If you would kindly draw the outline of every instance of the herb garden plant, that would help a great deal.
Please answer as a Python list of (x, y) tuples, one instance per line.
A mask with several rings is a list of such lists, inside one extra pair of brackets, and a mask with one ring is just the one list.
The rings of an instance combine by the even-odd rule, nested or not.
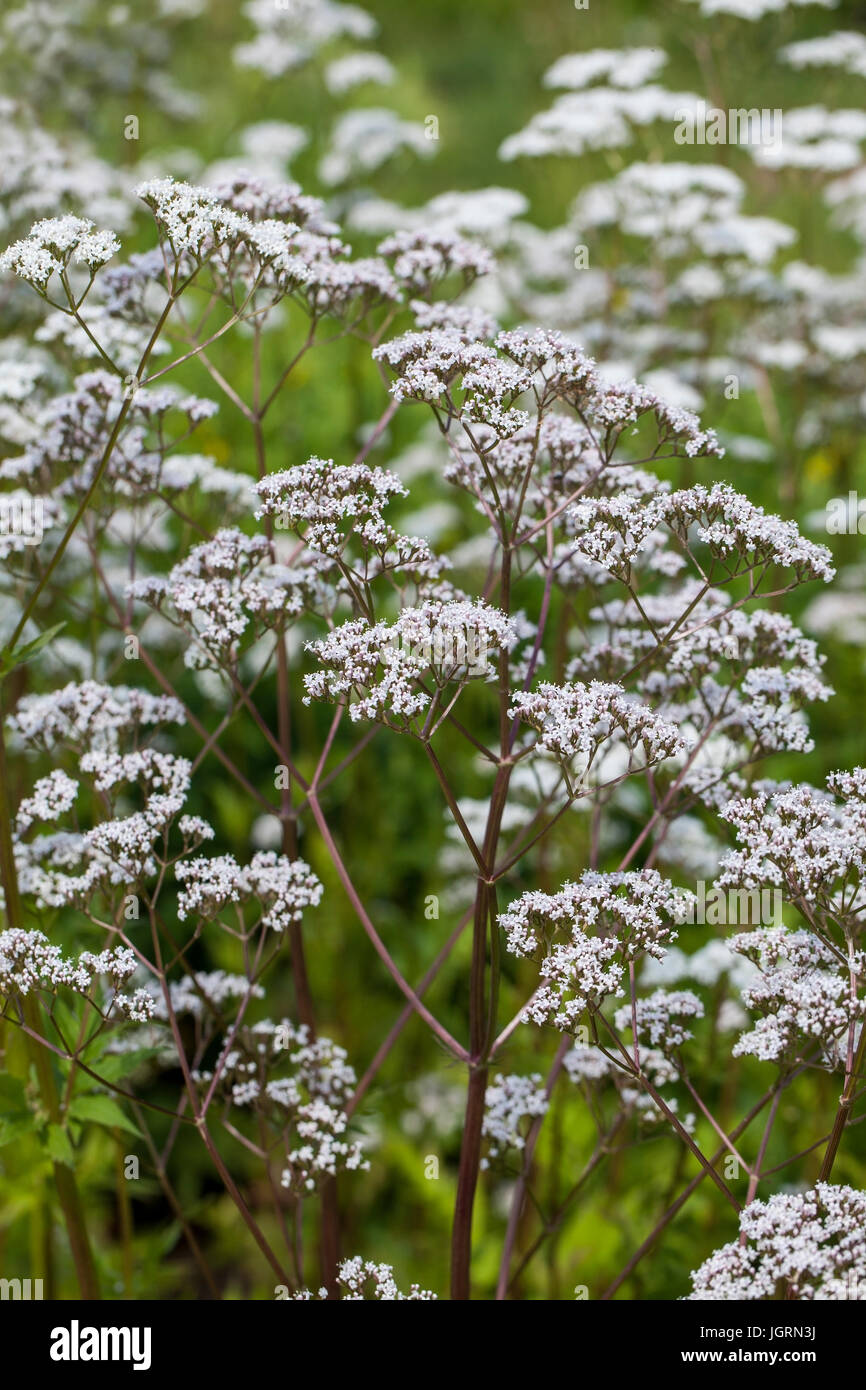
[[(137, 184), (133, 251), (123, 225), (63, 210), (36, 218), (0, 255), (4, 286), (37, 296), (29, 348), (0, 362), (2, 536), (4, 630), (0, 667), (0, 1048), (0, 1166), (17, 1183), (38, 1155), (31, 1242), (53, 1287), (84, 1298), (153, 1296), (136, 1273), (169, 1253), (202, 1298), (486, 1299), (631, 1297), (675, 1230), (684, 1231), (671, 1296), (701, 1300), (866, 1298), (866, 1202), (857, 1130), (864, 1087), (866, 769), (840, 766), (820, 786), (786, 772), (813, 749), (808, 712), (832, 698), (823, 655), (790, 615), (835, 578), (831, 550), (718, 475), (725, 453), (715, 430), (658, 384), (628, 380), (547, 321), (523, 248), (418, 218), (357, 253), (335, 207), (286, 178), (230, 169), (206, 184), (160, 175)], [(424, 834), (431, 848), (401, 881), (379, 857)], [(620, 92), (653, 75), (634, 55), (600, 63)], [(626, 1244), (581, 1227), (610, 1193)], [(705, 209), (665, 259), (665, 273), (691, 254), (716, 212)], [(664, 1152), (663, 1189), (642, 1192), (643, 1156)], [(652, 315), (638, 294), (606, 346)], [(714, 330), (690, 357), (697, 381), (715, 360)], [(215, 420), (233, 418), (232, 456), (213, 453)], [(513, 293), (492, 312), (483, 284), (497, 275)], [(533, 124), (506, 157), (529, 152), (551, 122)], [(827, 377), (816, 371), (815, 418), (827, 418)], [(429, 512), (446, 507), (443, 544), (430, 541)], [(639, 184), (655, 212), (658, 176), (644, 170)], [(227, 1231), (242, 1249), (242, 1275), (231, 1271)], [(747, 313), (780, 317), (756, 293)], [(343, 427), (363, 396), (363, 429)], [(301, 447), (312, 432), (331, 458)]]

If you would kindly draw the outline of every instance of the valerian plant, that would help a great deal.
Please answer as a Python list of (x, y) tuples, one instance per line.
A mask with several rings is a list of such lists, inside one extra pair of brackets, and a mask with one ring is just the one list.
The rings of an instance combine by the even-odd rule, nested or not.
[[(830, 552), (712, 475), (722, 450), (714, 431), (643, 384), (611, 381), (581, 346), (546, 328), (507, 328), (460, 294), (494, 267), (486, 247), (438, 228), (389, 235), (371, 257), (356, 257), (322, 204), (296, 187), (239, 176), (212, 187), (149, 179), (138, 190), (154, 244), (126, 258), (116, 233), (73, 215), (41, 219), (0, 256), (0, 269), (31, 286), (46, 310), (31, 392), (3, 420), (3, 487), (44, 506), (42, 543), (7, 545), (0, 731), (1, 1017), (27, 1048), (24, 1075), (10, 1077), (3, 1139), (37, 1131), (48, 1152), (81, 1294), (100, 1295), (100, 1261), (78, 1180), (88, 1126), (137, 1134), (207, 1289), (220, 1293), (180, 1179), (179, 1144), (199, 1143), (279, 1298), (429, 1299), (360, 1245), (346, 1209), (383, 1162), (371, 1124), (380, 1072), (414, 1020), (462, 1096), (451, 1222), (450, 1298), (509, 1297), (595, 1173), (630, 1149), (662, 1139), (697, 1169), (606, 1293), (614, 1294), (694, 1192), (707, 1187), (741, 1233), (695, 1270), (693, 1298), (823, 1297), (865, 1270), (860, 1193), (831, 1180), (863, 1090), (865, 771), (838, 770), (824, 789), (769, 780), (767, 759), (810, 750), (807, 705), (830, 698), (821, 655), (781, 609), (794, 589), (833, 580)], [(427, 919), (428, 969), (415, 984), (362, 889), (333, 792), (387, 741), (408, 741), (445, 816), (458, 927)], [(379, 380), (380, 414), (358, 449), (333, 458), (296, 457), (285, 429), (303, 390), (307, 356), (360, 341)], [(343, 894), (403, 1009), (372, 1057), (358, 1056), (340, 1022), (340, 998), (313, 990), (318, 929), (332, 892)], [(389, 429), (398, 412), (429, 420), (440, 448), (441, 480), (473, 519), (472, 553), (438, 554), (427, 537), (400, 529), (408, 487), (388, 461)], [(674, 944), (695, 912), (694, 841), (722, 846), (716, 886), (760, 904), (763, 889), (781, 894), (783, 921), (747, 912), (740, 930), (689, 955)], [(538, 1197), (546, 1125), (563, 1097), (590, 1116), (598, 1141), (547, 1210)], [(195, 780), (205, 762), (277, 832), (269, 845), (238, 844), (203, 815)], [(826, 1077), (808, 1148), (767, 1160), (785, 1099), (816, 1071)], [(479, 1188), (507, 1170), (513, 1181), (497, 1222), (498, 1275), (473, 1280), (473, 1223)], [(235, 469), (190, 451), (218, 407), (240, 413), (248, 444)], [(809, 1192), (779, 1193), (778, 1175), (813, 1152), (819, 1167)], [(224, 736), (237, 728), (275, 771), (264, 785)], [(230, 333), (248, 371), (230, 381), (216, 345)], [(187, 363), (210, 378), (213, 400), (182, 388)], [(760, 1094), (733, 1065), (742, 1056), (760, 1066)], [(545, 1070), (520, 1071), (526, 1036)], [(670, 474), (685, 461), (699, 481), (677, 488)], [(434, 990), (448, 966), (453, 1000)]]

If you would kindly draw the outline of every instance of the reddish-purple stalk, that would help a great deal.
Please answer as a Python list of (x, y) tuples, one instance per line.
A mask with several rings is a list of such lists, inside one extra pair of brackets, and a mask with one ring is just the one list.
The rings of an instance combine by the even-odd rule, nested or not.
[[(498, 927), (495, 917), (495, 886), (492, 880), (513, 764), (510, 754), (509, 689), (509, 652), (501, 651), (498, 666), (500, 761), (491, 795), (481, 859), (483, 867), (477, 879), (473, 921), (473, 941), (469, 986), (469, 1075), (452, 1231), (451, 1262), (451, 1300), (464, 1301), (471, 1297), (471, 1257), (472, 1219), (481, 1158), (482, 1136), (489, 1059), (495, 1036), (495, 1017), (498, 994)], [(504, 613), (510, 613), (511, 553), (507, 540), (503, 545), (500, 574), (499, 604)], [(489, 1001), (485, 991), (489, 932), (491, 951), (491, 986)]]

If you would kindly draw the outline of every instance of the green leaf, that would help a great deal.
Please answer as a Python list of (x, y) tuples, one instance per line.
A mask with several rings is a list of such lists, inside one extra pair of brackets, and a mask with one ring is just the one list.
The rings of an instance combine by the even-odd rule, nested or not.
[(0, 1076), (0, 1147), (14, 1142), (18, 1139), (37, 1130), (41, 1122), (31, 1109), (28, 1102), (24, 1080), (4, 1072)]
[(27, 1104), (25, 1084), (23, 1080), (3, 1072), (0, 1076), (0, 1118), (9, 1118), (18, 1117), (28, 1113), (29, 1108)]
[(34, 1132), (40, 1127), (36, 1116), (30, 1113), (26, 1113), (12, 1118), (0, 1118), (0, 1148), (12, 1143), (26, 1135)]
[(0, 651), (0, 678), (4, 677), (17, 667), (27, 662), (44, 649), (65, 626), (65, 622), (61, 622), (44, 631), (31, 641), (10, 651), (7, 646)]
[(121, 1128), (139, 1136), (141, 1131), (125, 1114), (119, 1105), (107, 1096), (101, 1095), (88, 1095), (74, 1098), (69, 1107), (69, 1114), (76, 1120), (87, 1120), (112, 1128)]
[(57, 998), (53, 1001), (52, 1015), (61, 1035), (54, 1038), (54, 1042), (59, 1042), (61, 1036), (73, 1050), (79, 1034), (83, 1013), (86, 1006), (74, 997), (69, 1001)]
[(62, 1163), (70, 1167), (74, 1167), (74, 1153), (67, 1132), (62, 1126), (52, 1123), (47, 1127), (46, 1144), (47, 1152), (54, 1162)]
[(85, 1058), (88, 1067), (103, 1080), (115, 1084), (129, 1076), (146, 1062), (159, 1054), (160, 1048), (144, 1048), (126, 1053), (114, 1054), (107, 1053), (98, 1059)]

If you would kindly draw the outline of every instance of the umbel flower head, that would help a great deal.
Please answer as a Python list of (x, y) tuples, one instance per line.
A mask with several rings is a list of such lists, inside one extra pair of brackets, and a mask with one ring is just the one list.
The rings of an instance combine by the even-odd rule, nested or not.
[(488, 1142), (488, 1155), (480, 1162), (483, 1169), (489, 1168), (491, 1160), (502, 1158), (510, 1148), (521, 1150), (525, 1147), (524, 1121), (543, 1115), (548, 1108), (548, 1100), (540, 1073), (525, 1076), (517, 1075), (501, 1075), (487, 1089), (482, 1133)]
[[(692, 1032), (679, 1020), (686, 1019), (701, 1019), (704, 1014), (703, 1002), (691, 991), (658, 989), (648, 996), (637, 1000), (635, 1007), (638, 1039), (647, 1039), (652, 1047), (658, 1047), (665, 1053), (675, 1050), (693, 1037)], [(616, 1011), (614, 1022), (618, 1030), (632, 1028), (632, 1015), (630, 1005)]]
[(848, 1187), (819, 1182), (815, 1188), (800, 1194), (779, 1193), (765, 1201), (753, 1201), (740, 1215), (741, 1244), (738, 1240), (716, 1250), (692, 1275), (693, 1289), (689, 1301), (757, 1301), (789, 1297), (807, 1301), (866, 1300), (866, 1193)]
[(217, 1083), (228, 1105), (249, 1110), (277, 1126), (284, 1138), (286, 1165), (281, 1174), (281, 1185), (296, 1192), (313, 1191), (319, 1180), (340, 1170), (354, 1171), (370, 1169), (361, 1142), (351, 1137), (345, 1105), (357, 1082), (344, 1050), (323, 1035), (313, 1039), (305, 1025), (294, 1025), (286, 1018), (276, 1025), (271, 1019), (229, 1032), (221, 1053), (216, 1077), (209, 1071), (196, 1072), (196, 1080), (202, 1087)]
[(195, 548), (166, 575), (153, 575), (133, 581), (127, 588), (127, 596), (156, 609), (183, 631), (190, 639), (184, 653), (185, 664), (192, 668), (227, 668), (236, 664), (242, 641), (250, 629), (267, 628), (286, 618), (298, 617), (310, 593), (310, 575), (270, 564), (270, 549), (265, 537), (249, 537), (237, 529), (226, 528)]
[(42, 219), (33, 225), (28, 236), (14, 243), (0, 255), (0, 271), (14, 273), (34, 287), (43, 295), (52, 276), (64, 272), (72, 265), (89, 269), (91, 276), (120, 250), (120, 244), (112, 231), (96, 229), (93, 221), (71, 215)]
[(760, 974), (741, 991), (745, 1006), (761, 1015), (752, 1031), (741, 1036), (733, 1048), (733, 1056), (753, 1055), (763, 1060), (780, 1062), (790, 1059), (809, 1041), (821, 1042), (832, 1056), (833, 1042), (862, 1017), (866, 1004), (851, 991), (849, 968), (862, 972), (862, 952), (855, 952), (847, 961), (812, 933), (779, 927), (736, 935), (728, 941), (731, 948), (759, 965)]
[[(672, 925), (680, 913), (684, 894), (652, 870), (606, 874), (587, 870), (576, 883), (566, 883), (556, 895), (533, 891), (524, 894), (497, 920), (506, 933), (507, 949), (517, 955), (538, 955), (543, 947), (548, 950), (539, 966), (541, 983), (522, 1015), (523, 1022), (549, 1023), (566, 1032), (578, 1024), (586, 1009), (597, 1010), (607, 997), (621, 997), (624, 966), (648, 954), (659, 960), (664, 954), (664, 943), (677, 937)], [(647, 1014), (646, 1025), (655, 1043), (655, 1015)], [(564, 942), (553, 939), (560, 933), (568, 937)]]
[[(307, 644), (325, 670), (304, 677), (307, 704), (313, 699), (337, 701), (355, 695), (348, 712), (351, 720), (374, 719), (406, 732), (414, 732), (413, 721), (430, 706), (432, 697), (424, 687), (425, 677), (439, 693), (452, 684), (456, 686), (450, 701), (471, 678), (488, 679), (494, 670), (489, 657), (511, 647), (517, 639), (516, 625), (503, 612), (482, 602), (430, 600), (416, 607), (404, 609), (394, 624), (368, 622), (364, 619), (349, 621), (328, 634), (327, 638)], [(436, 728), (429, 720), (428, 736)]]
[[(396, 474), (361, 463), (341, 465), (314, 457), (302, 465), (264, 477), (254, 487), (262, 502), (255, 517), (274, 516), (277, 529), (288, 529), (302, 537), (318, 563), (334, 562), (350, 584), (363, 584), (388, 571), (412, 571), (434, 579), (450, 562), (433, 554), (426, 540), (400, 534), (385, 520), (384, 509), (393, 498), (408, 495)], [(360, 569), (352, 563), (351, 550), (360, 551)]]
[[(401, 1292), (398, 1288), (392, 1266), (385, 1264), (366, 1261), (359, 1255), (341, 1262), (338, 1271), (338, 1281), (341, 1289), (340, 1296), (341, 1301), (434, 1301), (438, 1296), (431, 1291), (422, 1289), (416, 1284), (412, 1284), (408, 1293)], [(327, 1290), (322, 1286), (315, 1295), (306, 1288), (292, 1296), (297, 1301), (324, 1300), (328, 1297)]]
[(319, 904), (323, 891), (322, 883), (302, 859), (291, 860), (272, 851), (259, 851), (247, 866), (241, 866), (231, 854), (210, 857), (200, 856), (177, 864), (176, 875), (183, 888), (178, 898), (178, 916), (182, 921), (190, 917), (203, 921), (214, 920), (228, 904), (253, 899), (262, 906), (261, 925), (281, 933), (292, 923), (300, 922), (305, 909)]
[(727, 484), (715, 484), (709, 489), (701, 485), (646, 500), (630, 495), (586, 499), (570, 509), (578, 534), (574, 544), (581, 553), (627, 583), (631, 565), (648, 546), (660, 526), (666, 525), (683, 546), (688, 546), (691, 535), (708, 547), (714, 562), (720, 567), (720, 579), (729, 580), (732, 575), (755, 570), (759, 579), (762, 572), (775, 565), (793, 569), (797, 583), (819, 578), (828, 583), (834, 576), (829, 549), (802, 538), (795, 523), (769, 514)]
[(98, 976), (106, 977), (115, 992), (106, 1011), (135, 1022), (146, 1022), (154, 1014), (154, 998), (146, 989), (137, 989), (130, 995), (119, 990), (131, 977), (139, 965), (134, 952), (126, 947), (109, 948), (99, 953), (83, 952), (76, 958), (64, 957), (61, 950), (40, 931), (14, 928), (0, 933), (0, 996), (6, 1001), (38, 991), (54, 994), (63, 987), (81, 995), (89, 995)]
[(537, 732), (536, 747), (553, 756), (565, 766), (577, 763), (584, 778), (600, 749), (614, 740), (627, 749), (629, 770), (633, 764), (647, 767), (684, 751), (686, 745), (676, 726), (626, 694), (622, 685), (592, 681), (587, 684), (577, 682), (560, 685), (542, 681), (536, 690), (513, 694), (509, 717), (518, 717)]

